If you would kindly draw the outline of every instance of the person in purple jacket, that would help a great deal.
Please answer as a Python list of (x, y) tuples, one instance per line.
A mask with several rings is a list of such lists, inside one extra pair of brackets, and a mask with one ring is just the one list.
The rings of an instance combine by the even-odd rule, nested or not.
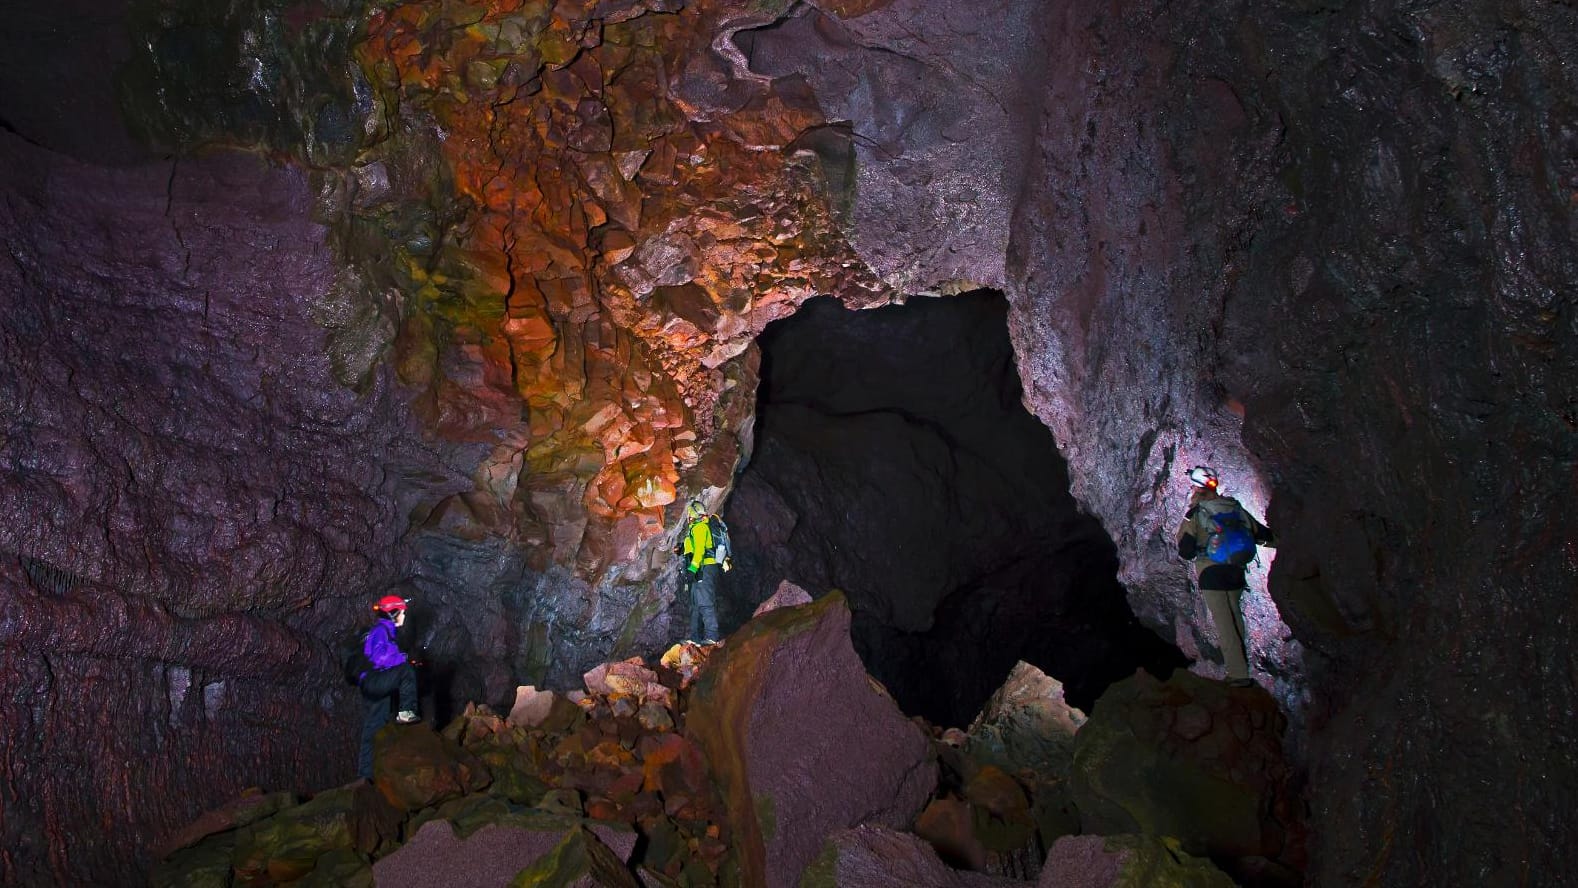
[(370, 780), (373, 775), (373, 742), (375, 734), (388, 722), (392, 699), (397, 692), (400, 708), (394, 719), (399, 724), (409, 724), (420, 720), (416, 713), (417, 697), (415, 668), (397, 642), (398, 629), (405, 623), (407, 600), (395, 595), (384, 595), (373, 607), (382, 615), (366, 634), (363, 644), (363, 653), (370, 668), (362, 672), (358, 684), (366, 706), (359, 758), (359, 775)]

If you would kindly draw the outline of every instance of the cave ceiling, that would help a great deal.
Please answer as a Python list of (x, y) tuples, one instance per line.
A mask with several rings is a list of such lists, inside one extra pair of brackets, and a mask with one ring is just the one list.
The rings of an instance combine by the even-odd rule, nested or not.
[[(340, 16), (266, 4), (165, 11), (150, 53), (133, 66), (158, 102), (145, 117), (154, 139), (189, 144), (242, 144), (291, 155), (314, 171), (322, 220), (343, 252), (346, 269), (320, 307), (342, 383), (363, 386), (376, 361), (392, 361), (424, 427), (440, 441), (476, 446), (473, 488), (442, 497), (421, 517), (422, 527), (462, 538), (504, 538), (523, 547), (534, 570), (563, 565), (590, 581), (635, 562), (644, 542), (664, 531), (664, 509), (681, 493), (728, 487), (755, 394), (753, 337), (811, 295), (834, 292), (860, 305), (883, 301), (889, 292), (857, 263), (837, 231), (817, 154), (789, 146), (826, 122), (808, 90), (730, 69), (739, 59), (706, 50), (738, 29), (771, 21), (784, 10), (724, 3), (634, 2), (421, 2), (343, 9)], [(179, 51), (182, 34), (239, 28), (238, 48), (266, 46), (245, 89), (275, 115), (247, 115), (250, 104), (211, 101), (212, 73)], [(198, 56), (235, 76), (224, 56)]]

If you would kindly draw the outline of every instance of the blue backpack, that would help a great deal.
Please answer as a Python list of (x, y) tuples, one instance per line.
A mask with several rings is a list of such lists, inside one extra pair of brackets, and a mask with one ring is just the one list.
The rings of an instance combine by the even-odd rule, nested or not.
[(1249, 518), (1235, 501), (1223, 497), (1225, 509), (1216, 510), (1208, 509), (1203, 502), (1199, 508), (1201, 514), (1200, 525), (1206, 532), (1205, 553), (1207, 558), (1215, 563), (1245, 566), (1251, 563), (1256, 555), (1256, 546)]

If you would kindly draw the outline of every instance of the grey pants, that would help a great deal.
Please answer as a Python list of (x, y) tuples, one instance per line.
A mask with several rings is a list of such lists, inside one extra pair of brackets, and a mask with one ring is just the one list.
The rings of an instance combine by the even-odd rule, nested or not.
[(708, 642), (717, 641), (719, 633), (716, 612), (716, 599), (718, 579), (722, 571), (719, 564), (706, 564), (701, 567), (699, 574), (692, 579), (690, 587), (690, 598), (689, 639)]
[(1215, 625), (1228, 680), (1249, 678), (1249, 672), (1245, 651), (1245, 625), (1241, 605), (1245, 589), (1227, 590), (1202, 589), (1201, 593), (1207, 604)]

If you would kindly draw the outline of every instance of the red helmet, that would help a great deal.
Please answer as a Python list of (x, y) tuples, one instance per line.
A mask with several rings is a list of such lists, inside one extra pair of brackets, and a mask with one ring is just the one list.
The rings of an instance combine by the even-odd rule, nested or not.
[(375, 610), (388, 613), (398, 611), (404, 611), (407, 607), (407, 600), (397, 595), (385, 595), (373, 606)]

